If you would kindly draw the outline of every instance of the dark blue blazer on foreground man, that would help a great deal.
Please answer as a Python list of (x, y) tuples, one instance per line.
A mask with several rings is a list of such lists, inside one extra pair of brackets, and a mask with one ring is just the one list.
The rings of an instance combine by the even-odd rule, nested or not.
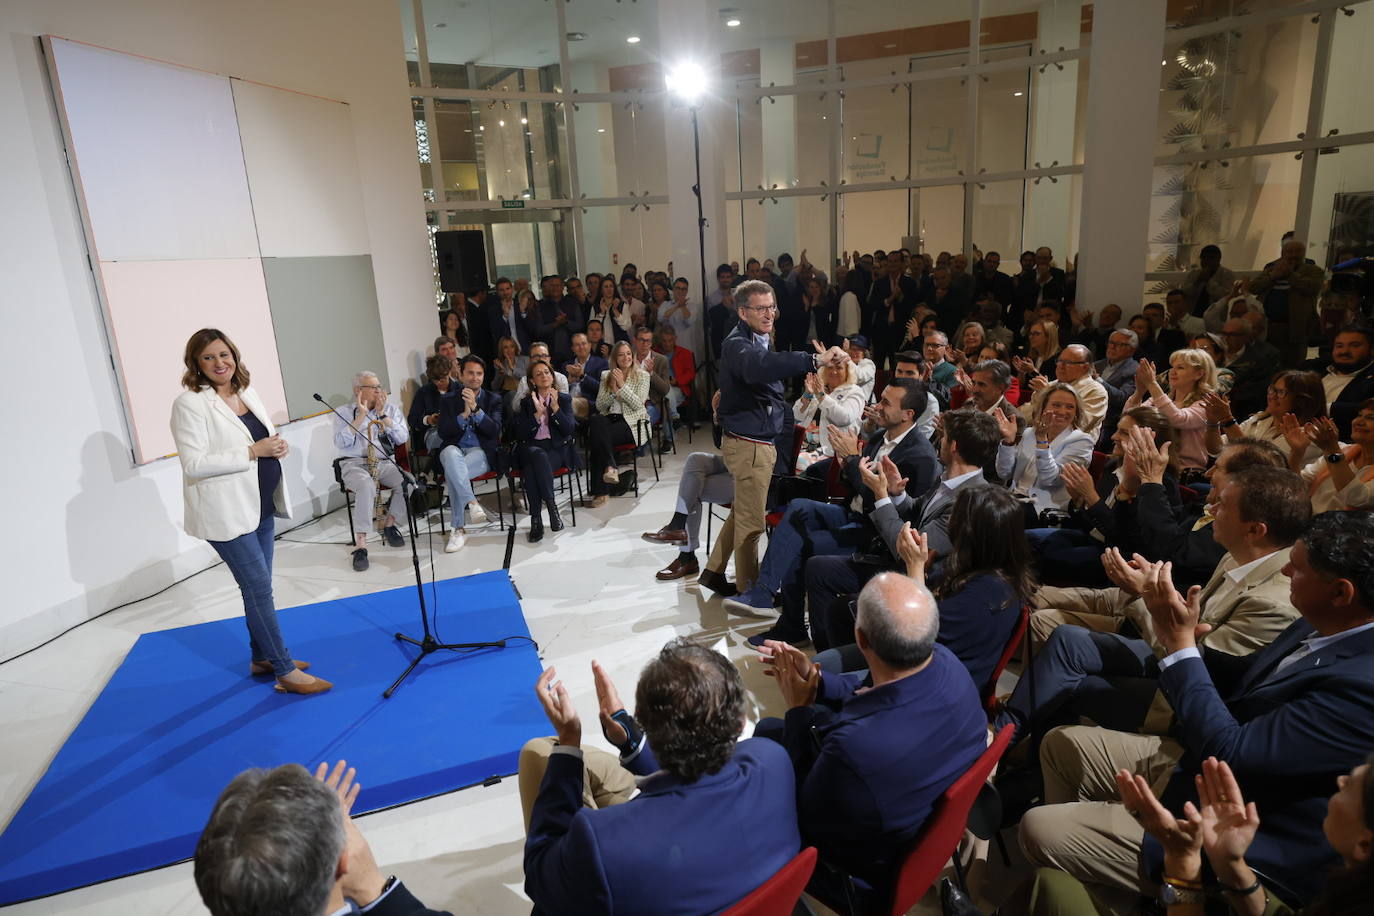
[(579, 755), (553, 752), (532, 812), (524, 858), (525, 888), (539, 914), (602, 916), (609, 914), (654, 914), (658, 916), (700, 916), (720, 911), (747, 895), (781, 869), (799, 850), (793, 769), (785, 751), (775, 742), (756, 737), (740, 742), (725, 767), (688, 785), (660, 770), (647, 746), (626, 766), (638, 775), (650, 774), (640, 784), (640, 794), (625, 804), (595, 810), (582, 807), (583, 765)]
[[(1310, 901), (1340, 859), (1324, 837), (1322, 826), (1328, 800), (1339, 778), (1364, 761), (1374, 741), (1374, 629), (1353, 633), (1298, 656), (1304, 640), (1317, 635), (1311, 624), (1300, 618), (1268, 645), (1249, 656), (1237, 657), (1203, 648), (1201, 657), (1182, 658), (1160, 672), (1160, 685), (1176, 714), (1174, 734), (1187, 750), (1166, 790), (1163, 802), (1177, 812), (1185, 799), (1196, 799), (1193, 776), (1209, 755), (1228, 762), (1248, 800), (1256, 803), (1262, 820), (1257, 835), (1245, 856), (1250, 865)], [(1147, 836), (1145, 851), (1148, 865), (1158, 865), (1159, 849)], [(1296, 657), (1279, 671), (1280, 664), (1291, 654)]]

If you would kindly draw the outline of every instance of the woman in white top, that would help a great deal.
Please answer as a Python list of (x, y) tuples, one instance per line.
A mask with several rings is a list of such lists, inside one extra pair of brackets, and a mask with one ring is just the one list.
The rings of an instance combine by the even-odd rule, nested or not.
[(853, 361), (846, 361), (843, 365), (823, 367), (819, 375), (813, 373), (806, 375), (804, 391), (793, 407), (795, 423), (802, 426), (809, 426), (814, 419), (817, 425), (818, 448), (799, 453), (797, 471), (801, 472), (821, 458), (834, 457), (828, 429), (835, 428), (849, 435), (859, 436), (863, 412), (866, 400), (857, 382), (857, 370)]
[[(1283, 416), (1282, 425), (1289, 445), (1290, 467), (1299, 470), (1309, 485), (1314, 515), (1333, 510), (1374, 508), (1374, 399), (1368, 399), (1361, 403), (1351, 425), (1351, 444), (1343, 446), (1339, 441), (1337, 428), (1333, 420), (1325, 416), (1301, 425), (1291, 414)], [(1324, 456), (1302, 467), (1302, 457), (1308, 444), (1315, 445)]]
[(1136, 390), (1126, 402), (1123, 410), (1146, 404), (1156, 407), (1179, 435), (1177, 452), (1181, 469), (1180, 483), (1186, 484), (1201, 479), (1207, 467), (1210, 455), (1207, 443), (1208, 423), (1206, 395), (1216, 390), (1216, 368), (1211, 356), (1202, 350), (1181, 349), (1171, 355), (1168, 376), (1170, 393), (1165, 392), (1159, 382), (1153, 362), (1141, 359), (1136, 371)]
[(1047, 508), (1065, 509), (1071, 499), (1060, 471), (1065, 464), (1074, 463), (1087, 468), (1092, 458), (1094, 438), (1080, 428), (1083, 418), (1082, 404), (1077, 393), (1066, 384), (1056, 383), (1047, 387), (1031, 423), (1018, 440), (1016, 418), (997, 408), (993, 414), (1003, 435), (996, 461), (996, 472), (1014, 491), (1027, 494), (1033, 499), (1037, 513)]
[(588, 425), (588, 446), (590, 454), (590, 476), (589, 491), (592, 495), (591, 506), (595, 508), (604, 505), (612, 487), (621, 484), (615, 456), (615, 447), (633, 442), (637, 447), (644, 445), (648, 428), (646, 403), (649, 393), (649, 374), (640, 367), (628, 342), (619, 340), (612, 349), (609, 369), (602, 373), (596, 404), (598, 413), (590, 418)]
[[(1211, 455), (1220, 452), (1223, 437), (1228, 441), (1250, 438), (1271, 442), (1286, 451), (1289, 444), (1283, 430), (1282, 419), (1289, 414), (1293, 415), (1299, 427), (1327, 416), (1326, 396), (1321, 377), (1315, 373), (1301, 370), (1282, 370), (1269, 383), (1265, 408), (1238, 424), (1232, 414), (1228, 400), (1216, 394), (1206, 396), (1209, 417), (1206, 446)], [(1300, 458), (1302, 466), (1322, 457), (1322, 453), (1315, 443), (1307, 440)]]
[(874, 363), (869, 357), (869, 344), (867, 338), (861, 334), (856, 334), (849, 337), (846, 342), (847, 350), (856, 371), (856, 383), (862, 391), (865, 403), (871, 401), (876, 375), (876, 367)]
[(289, 452), (286, 442), (276, 434), (265, 407), (249, 385), (250, 377), (236, 347), (221, 330), (206, 328), (191, 335), (184, 352), (183, 392), (174, 402), (170, 424), (183, 474), (184, 528), (189, 535), (207, 540), (229, 567), (242, 594), (250, 640), (251, 675), (275, 676), (277, 692), (312, 694), (328, 690), (333, 684), (302, 672), (309, 664), (293, 661), (282, 637), (273, 600), (271, 581), (275, 516), (288, 518), (290, 508), (279, 460)]

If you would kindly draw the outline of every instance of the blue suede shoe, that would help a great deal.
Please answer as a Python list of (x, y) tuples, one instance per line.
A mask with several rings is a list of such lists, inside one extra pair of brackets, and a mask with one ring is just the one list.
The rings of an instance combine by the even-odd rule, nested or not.
[(773, 594), (756, 585), (735, 597), (725, 598), (722, 604), (726, 612), (748, 616), (771, 616), (779, 605)]

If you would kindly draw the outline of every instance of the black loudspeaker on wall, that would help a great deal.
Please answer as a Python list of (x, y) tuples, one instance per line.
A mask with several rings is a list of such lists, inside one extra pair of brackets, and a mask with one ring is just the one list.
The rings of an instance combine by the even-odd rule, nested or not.
[(441, 287), (444, 292), (467, 292), (488, 286), (487, 263), (485, 250), (484, 233), (480, 230), (452, 230), (435, 232), (435, 239)]

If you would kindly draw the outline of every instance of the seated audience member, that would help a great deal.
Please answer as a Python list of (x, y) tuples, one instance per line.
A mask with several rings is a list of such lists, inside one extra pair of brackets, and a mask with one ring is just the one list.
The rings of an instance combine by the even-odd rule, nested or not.
[(1009, 387), (1014, 381), (1010, 368), (1006, 363), (996, 359), (988, 359), (970, 365), (965, 373), (962, 369), (957, 377), (958, 386), (951, 394), (951, 409), (970, 408), (991, 415), (999, 409), (1016, 419), (1019, 427), (1024, 428), (1024, 418), (1007, 394)]
[[(1301, 473), (1308, 485), (1313, 511), (1318, 513), (1336, 509), (1374, 508), (1374, 398), (1360, 404), (1360, 410), (1351, 423), (1350, 446), (1340, 444), (1334, 419), (1322, 417), (1300, 426), (1292, 415), (1286, 415), (1282, 424), (1289, 448), (1290, 466)], [(1304, 465), (1306, 449), (1313, 445), (1324, 456)]]
[(914, 379), (893, 379), (884, 390), (878, 405), (877, 418), (883, 432), (871, 438), (860, 453), (856, 436), (829, 429), (835, 460), (843, 462), (841, 478), (853, 495), (848, 506), (804, 499), (792, 500), (772, 533), (756, 580), (748, 590), (723, 602), (726, 611), (753, 615), (784, 606), (784, 620), (800, 622), (800, 609), (804, 594), (801, 574), (806, 560), (813, 555), (848, 554), (868, 544), (875, 532), (869, 519), (873, 506), (873, 492), (861, 482), (858, 470), (861, 457), (873, 463), (889, 456), (900, 477), (909, 479), (918, 492), (928, 489), (939, 473), (939, 463), (929, 440), (916, 431), (915, 415), (924, 403), (924, 387)]
[(958, 365), (959, 361), (955, 356), (953, 350), (957, 349), (959, 353), (968, 356), (975, 356), (987, 341), (986, 332), (983, 326), (979, 321), (970, 319), (963, 322), (956, 331), (954, 338), (957, 343), (957, 348), (951, 348), (949, 355), (950, 361)]
[[(891, 356), (892, 367), (889, 379), (910, 379), (919, 381), (925, 392), (925, 408), (915, 420), (921, 435), (931, 439), (935, 431), (935, 422), (941, 411), (948, 406), (950, 399), (949, 389), (933, 380), (924, 378), (924, 359), (915, 351), (901, 351)], [(874, 405), (870, 405), (865, 412), (865, 420), (860, 434), (866, 438), (871, 437), (878, 429)]]
[(447, 395), (456, 393), (460, 383), (456, 383), (452, 377), (455, 371), (452, 360), (447, 356), (435, 355), (426, 359), (426, 382), (416, 391), (407, 418), (412, 437), (419, 441), (428, 449), (434, 450), (440, 447), (438, 428), (441, 401)]
[[(691, 916), (722, 911), (765, 883), (799, 851), (795, 777), (787, 753), (775, 743), (758, 737), (737, 742), (745, 720), (748, 698), (738, 670), (724, 655), (677, 638), (644, 667), (636, 689), (634, 718), (628, 714), (607, 674), (593, 663), (603, 735), (622, 751), (620, 758), (582, 747), (582, 726), (568, 693), (551, 666), (539, 679), (535, 690), (557, 737), (532, 739), (520, 752), (519, 783), (529, 831), (524, 853), (525, 890), (539, 914), (652, 914)], [(748, 837), (748, 843), (721, 843), (722, 836)]]
[(465, 294), (461, 292), (453, 293), (454, 307), (440, 312), (440, 334), (453, 340), (461, 358), (473, 350), (474, 339), (468, 316), (468, 307)]
[(1093, 312), (1082, 313), (1075, 307), (1070, 314), (1076, 324), (1081, 320), (1081, 326), (1073, 336), (1072, 341), (1089, 347), (1094, 355), (1111, 356), (1107, 352), (1107, 345), (1112, 334), (1116, 331), (1122, 317), (1122, 311), (1119, 305), (1109, 304), (1102, 307), (1097, 313), (1097, 322), (1092, 324)]
[(640, 369), (649, 376), (649, 391), (645, 406), (648, 420), (653, 425), (661, 424), (661, 437), (660, 454), (671, 451), (673, 439), (673, 418), (670, 411), (665, 410), (673, 388), (666, 356), (653, 350), (654, 336), (653, 331), (646, 327), (639, 327), (634, 334), (634, 357)]
[(1135, 355), (1136, 360), (1148, 360), (1154, 363), (1160, 362), (1159, 349), (1156, 343), (1154, 326), (1144, 314), (1138, 314), (1131, 317), (1126, 324), (1136, 334), (1139, 342)]
[(1035, 319), (1027, 326), (1026, 333), (1027, 348), (1025, 357), (1015, 357), (1013, 364), (1023, 382), (1022, 388), (1028, 387), (1029, 379), (1037, 374), (1048, 377), (1054, 375), (1059, 354), (1061, 350), (1057, 324), (1051, 320)]
[[(799, 455), (796, 471), (810, 471), (823, 478), (830, 463), (824, 459), (833, 459), (833, 447), (830, 442), (829, 430), (833, 428), (847, 436), (855, 436), (859, 434), (865, 406), (864, 394), (855, 381), (857, 375), (855, 365), (851, 360), (841, 365), (823, 367), (819, 372), (806, 374), (803, 393), (792, 406), (796, 425), (808, 427), (806, 446)], [(814, 440), (809, 428), (815, 423)]]
[(441, 335), (435, 339), (433, 346), (434, 354), (449, 358), (451, 365), (451, 378), (456, 383), (460, 382), (460, 357), (456, 343), (453, 338)]
[[(671, 330), (675, 336), (688, 334), (693, 324), (692, 308), (688, 300), (690, 285), (686, 278), (679, 277), (672, 283), (672, 300), (661, 312), (658, 321), (658, 329), (660, 333)], [(665, 354), (671, 357), (671, 353), (665, 349)], [(693, 362), (693, 371), (695, 371), (695, 362)]]
[[(940, 624), (937, 641), (955, 654), (968, 670), (973, 682), (980, 690), (987, 684), (1019, 620), (1020, 607), (1031, 599), (1035, 586), (1024, 535), (1024, 515), (1018, 502), (1006, 490), (995, 487), (972, 487), (959, 490), (950, 513), (952, 548), (936, 576), (932, 590), (938, 602)], [(848, 596), (844, 596), (823, 613), (813, 615), (812, 631), (816, 648), (834, 647), (840, 650), (815, 658), (825, 671), (836, 665), (848, 670), (862, 660), (852, 644), (854, 620)], [(907, 523), (898, 538), (898, 552), (909, 578), (925, 583), (932, 559), (927, 536), (912, 529)], [(817, 632), (822, 623), (825, 633)]]
[(1251, 801), (1266, 814), (1246, 854), (1249, 863), (1304, 900), (1313, 898), (1338, 856), (1320, 837), (1329, 787), (1365, 761), (1374, 729), (1374, 579), (1368, 559), (1374, 551), (1374, 515), (1349, 511), (1318, 514), (1292, 548), (1287, 567), (1292, 602), (1302, 616), (1265, 647), (1241, 657), (1196, 644), (1201, 604), (1176, 592), (1163, 563), (1141, 569), (1146, 602), (1161, 651), (1159, 684), (1177, 719), (1170, 738), (1122, 733), (1099, 727), (1072, 726), (1049, 732), (1040, 748), (1046, 804), (1027, 813), (1020, 823), (1020, 843), (1032, 865), (1057, 867), (1086, 883), (1150, 893), (1158, 858), (1143, 841), (1143, 828), (1115, 800), (1114, 774), (1123, 767), (1155, 785), (1167, 780), (1162, 802), (1175, 813), (1194, 795), (1195, 780), (1208, 756), (1226, 759)]
[[(1177, 508), (1171, 501), (1162, 481), (1169, 461), (1160, 449), (1145, 441), (1130, 440), (1123, 444), (1129, 447), (1141, 481), (1136, 497), (1136, 538), (1146, 560), (1172, 563), (1174, 581), (1185, 588), (1208, 583), (1227, 552), (1213, 537), (1213, 508), (1230, 475), (1255, 467), (1282, 469), (1288, 467), (1282, 452), (1271, 443), (1244, 439), (1225, 444), (1207, 476), (1211, 486), (1205, 501)], [(1029, 628), (1036, 643), (1043, 644), (1054, 627), (1066, 622), (1105, 632), (1149, 633), (1143, 601), (1119, 588), (1066, 587), (1042, 586), (1036, 594)]]
[[(354, 571), (365, 571), (369, 565), (367, 545), (368, 532), (374, 528), (373, 513), (378, 486), (391, 489), (389, 512), (381, 522), (384, 540), (391, 547), (403, 547), (405, 542), (397, 526), (408, 520), (406, 501), (400, 469), (388, 458), (397, 446), (408, 441), (409, 431), (399, 405), (390, 401), (376, 374), (369, 371), (360, 371), (354, 376), (353, 391), (355, 399), (350, 419), (336, 409), (333, 421), (333, 441), (342, 461), (340, 467), (343, 484), (353, 494), (352, 529), (354, 533), (352, 561)], [(368, 456), (370, 446), (375, 457), (376, 479), (369, 467)]]
[(367, 842), (349, 815), (361, 785), (355, 783), (355, 771), (340, 759), (331, 772), (322, 762), (313, 776), (299, 764), (286, 764), (271, 770), (252, 769), (241, 772), (223, 790), (198, 841), (194, 856), (194, 877), (203, 903), (213, 916), (268, 916), (272, 914), (299, 914), (303, 916), (338, 916), (354, 912), (381, 916), (448, 916), (424, 907), (395, 877), (384, 877)]
[(567, 364), (564, 368), (569, 387), (568, 392), (572, 398), (574, 413), (578, 419), (586, 419), (590, 412), (590, 407), (599, 392), (601, 374), (608, 368), (608, 361), (593, 353), (589, 337), (584, 333), (575, 333), (571, 338), (573, 361)]
[[(1296, 618), (1283, 573), (1292, 545), (1311, 517), (1300, 483), (1289, 470), (1256, 468), (1229, 475), (1215, 507), (1214, 536), (1228, 552), (1197, 598), (1208, 632), (1199, 639), (1212, 649), (1238, 658), (1266, 646)], [(1148, 619), (1141, 619), (1141, 636), (1096, 630), (1092, 615), (1068, 615), (1073, 625), (1054, 626), (1033, 664), (1033, 671), (1013, 693), (996, 724), (1015, 724), (1021, 737), (1027, 728), (1038, 731), (1085, 714), (1101, 725), (1133, 732), (1143, 727), (1159, 734), (1168, 728), (1168, 710), (1161, 705), (1153, 710), (1161, 645)], [(1144, 596), (1148, 607), (1146, 567), (1150, 564), (1140, 556), (1129, 564), (1111, 547), (1102, 561), (1124, 595)], [(1041, 635), (1054, 618), (1039, 611), (1036, 625)]]
[(482, 524), (489, 520), (473, 492), (471, 480), (493, 470), (500, 470), (498, 458), (503, 418), (502, 400), (499, 395), (483, 389), (484, 367), (480, 357), (469, 355), (462, 360), (462, 386), (453, 396), (443, 400), (438, 430), (441, 441), (439, 457), (449, 495), (452, 531), (445, 547), (446, 552), (456, 552), (465, 544), (467, 524)]
[(641, 368), (635, 359), (631, 345), (626, 341), (618, 341), (612, 350), (611, 367), (603, 373), (596, 401), (597, 413), (590, 418), (587, 429), (591, 468), (589, 487), (591, 495), (590, 505), (594, 508), (603, 506), (615, 486), (619, 495), (629, 488), (628, 482), (622, 487), (614, 446), (632, 443), (642, 447), (647, 440), (648, 420), (645, 404), (650, 389), (650, 375)]
[(1031, 425), (1022, 432), (1015, 418), (999, 411), (993, 415), (1002, 436), (996, 459), (996, 475), (1008, 482), (1013, 490), (1029, 497), (1037, 514), (1046, 509), (1065, 510), (1069, 497), (1062, 471), (1064, 464), (1075, 463), (1086, 468), (1091, 459), (1095, 438), (1081, 429), (1083, 410), (1077, 392), (1067, 384), (1055, 383), (1037, 394), (1037, 409), (1031, 416)]
[[(979, 346), (999, 345), (1008, 350), (1014, 344), (1014, 336), (1012, 331), (1004, 325), (1001, 307), (992, 296), (986, 295), (976, 303), (974, 313), (984, 332), (984, 342)], [(979, 351), (969, 351), (966, 347), (964, 352), (974, 355)]]
[[(999, 437), (996, 421), (987, 415), (967, 409), (945, 413), (939, 456), (943, 469), (942, 477), (919, 497), (910, 496), (911, 489), (897, 466), (889, 459), (860, 462), (860, 476), (873, 497), (872, 522), (881, 540), (874, 542), (875, 552), (871, 555), (812, 556), (806, 563), (804, 580), (807, 605), (811, 610), (813, 631), (826, 632), (826, 619), (847, 613), (847, 607), (835, 607), (862, 588), (867, 581), (885, 567), (897, 569), (903, 526), (909, 524), (925, 536), (928, 553), (942, 561), (954, 552), (951, 518), (955, 501), (963, 491), (990, 487), (983, 470), (993, 459)], [(783, 615), (775, 629), (784, 632), (805, 632), (799, 607), (785, 604)], [(749, 642), (757, 645), (761, 637), (750, 637)]]
[[(733, 502), (734, 482), (719, 452), (695, 452), (687, 456), (679, 482), (674, 514), (665, 526), (657, 531), (643, 533), (642, 538), (652, 543), (677, 544), (680, 552), (671, 564), (656, 573), (658, 581), (670, 581), (698, 574), (701, 570), (695, 553), (700, 546), (700, 530), (703, 502), (719, 505)], [(785, 422), (774, 443), (776, 459), (780, 466), (774, 472), (784, 476), (790, 472), (788, 465), (795, 423)], [(718, 390), (712, 398), (712, 413), (718, 408), (720, 395)]]
[(940, 330), (926, 334), (923, 340), (922, 354), (929, 368), (931, 380), (947, 388), (952, 385), (956, 372), (956, 366), (946, 358), (949, 346), (947, 335)]
[[(1205, 446), (1210, 453), (1218, 450), (1222, 441), (1247, 438), (1271, 442), (1287, 451), (1288, 444), (1280, 421), (1287, 414), (1293, 414), (1300, 426), (1326, 416), (1326, 400), (1320, 377), (1316, 373), (1299, 370), (1283, 370), (1273, 377), (1267, 387), (1265, 408), (1237, 423), (1229, 400), (1216, 395), (1207, 395), (1208, 422)], [(1322, 456), (1315, 444), (1308, 442), (1303, 457), (1303, 465)]]
[(1225, 352), (1223, 363), (1217, 364), (1224, 367), (1232, 374), (1232, 382), (1229, 396), (1234, 409), (1244, 417), (1261, 409), (1264, 404), (1267, 385), (1280, 368), (1280, 355), (1277, 349), (1263, 340), (1262, 319), (1259, 315), (1260, 327), (1243, 317), (1228, 320), (1223, 327), (1222, 335)]
[(605, 339), (603, 323), (599, 319), (592, 318), (587, 321), (587, 333), (591, 354), (609, 362), (611, 343)]
[[(1157, 473), (1172, 517), (1181, 511), (1176, 464), (1169, 452), (1173, 443), (1169, 423), (1154, 407), (1134, 407), (1122, 415), (1113, 439), (1111, 459), (1100, 479), (1095, 482), (1088, 469), (1079, 464), (1067, 463), (1060, 469), (1070, 498), (1069, 516), (1059, 527), (1037, 528), (1027, 533), (1040, 568), (1057, 580), (1082, 585), (1107, 586), (1100, 561), (1103, 546), (1116, 547), (1128, 556), (1141, 551), (1136, 502), (1144, 479), (1136, 462), (1136, 455), (1163, 456), (1164, 468)], [(1132, 447), (1136, 430), (1148, 438)]]
[(1176, 351), (1187, 347), (1190, 339), (1197, 334), (1205, 332), (1205, 324), (1202, 318), (1190, 314), (1190, 305), (1184, 292), (1179, 289), (1171, 289), (1166, 293), (1165, 310), (1165, 320), (1157, 335), (1162, 351), (1170, 355)]
[(1133, 357), (1139, 343), (1136, 333), (1127, 328), (1113, 330), (1105, 341), (1105, 358), (1096, 361), (1093, 365), (1093, 373), (1107, 394), (1107, 406), (1103, 424), (1098, 435), (1099, 446), (1105, 450), (1105, 444), (1111, 441), (1116, 429), (1117, 419), (1121, 416), (1125, 403), (1135, 391), (1135, 379), (1138, 361)]
[(1079, 400), (1080, 412), (1080, 428), (1096, 441), (1099, 435), (1107, 413), (1109, 400), (1105, 386), (1093, 376), (1092, 353), (1081, 344), (1072, 344), (1062, 349), (1055, 362), (1053, 381), (1038, 373), (1031, 376), (1028, 383), (1033, 394), (1028, 404), (1020, 409), (1028, 420), (1038, 411), (1042, 393), (1055, 383), (1066, 385), (1073, 389)]
[(868, 340), (863, 334), (856, 334), (847, 339), (846, 348), (851, 360), (855, 366), (857, 375), (856, 381), (864, 395), (865, 404), (871, 399), (876, 375), (876, 368), (873, 360), (869, 358), (869, 347)]
[[(974, 683), (953, 652), (936, 642), (941, 622), (935, 598), (922, 582), (888, 572), (872, 580), (859, 595), (853, 636), (869, 673), (840, 675), (820, 671), (801, 651), (781, 641), (768, 641), (761, 650), (788, 708), (785, 720), (763, 720), (755, 731), (783, 742), (796, 769), (798, 818), (804, 843), (817, 847), (821, 860), (853, 877), (860, 899), (856, 912), (870, 912), (889, 898), (898, 865), (941, 794), (982, 754), (987, 741), (986, 721)], [(826, 869), (818, 868), (811, 887), (828, 899), (843, 898)]]
[(1225, 349), (1221, 335), (1210, 332), (1206, 332), (1196, 336), (1189, 342), (1188, 347), (1206, 352), (1212, 359), (1217, 368), (1217, 395), (1228, 395), (1234, 386), (1235, 378), (1233, 371), (1223, 365)]
[[(529, 347), (528, 359), (531, 364), (536, 361), (543, 361), (549, 363), (554, 376), (556, 390), (560, 393), (572, 393), (568, 377), (563, 373), (553, 369), (553, 362), (548, 344), (537, 341)], [(528, 380), (527, 375), (521, 378), (511, 398), (512, 407), (528, 394)]]
[(657, 350), (665, 357), (671, 385), (668, 394), (669, 411), (674, 417), (684, 414), (683, 405), (688, 405), (687, 418), (695, 426), (695, 412), (693, 408), (693, 394), (696, 375), (696, 360), (691, 350), (677, 345), (678, 332), (671, 324), (664, 323), (659, 326), (657, 338)]
[(1334, 338), (1329, 360), (1317, 360), (1304, 367), (1321, 374), (1329, 414), (1336, 423), (1341, 439), (1348, 440), (1351, 434), (1351, 424), (1362, 403), (1374, 396), (1374, 329), (1367, 325), (1349, 325), (1340, 330)]
[(516, 443), (512, 457), (513, 464), (520, 471), (530, 517), (529, 542), (539, 542), (543, 536), (542, 507), (547, 510), (550, 530), (557, 532), (565, 527), (557, 509), (553, 472), (561, 467), (573, 469), (578, 466), (574, 439), (576, 422), (572, 414), (571, 397), (555, 389), (552, 369), (545, 360), (533, 362), (528, 371), (529, 392), (515, 407), (510, 428)]
[(516, 391), (525, 377), (530, 363), (529, 357), (521, 354), (517, 342), (511, 337), (501, 337), (497, 343), (497, 357), (493, 360), (491, 376), (488, 383), (491, 390), (503, 393)]
[(1202, 479), (1210, 458), (1207, 446), (1207, 395), (1215, 392), (1216, 367), (1204, 351), (1185, 349), (1172, 354), (1168, 376), (1169, 392), (1165, 392), (1158, 380), (1153, 364), (1147, 360), (1141, 362), (1137, 368), (1136, 389), (1125, 405), (1127, 409), (1146, 404), (1160, 411), (1178, 435), (1177, 459), (1181, 470), (1180, 481), (1185, 484)]
[[(990, 360), (997, 360), (1008, 366), (1008, 370), (1010, 377), (1004, 396), (1012, 405), (1020, 406), (1028, 396), (1030, 392), (1021, 390), (1019, 378), (1013, 368), (1010, 349), (999, 341), (990, 341), (976, 354), (977, 362), (986, 362)], [(951, 396), (951, 408), (954, 400)]]

